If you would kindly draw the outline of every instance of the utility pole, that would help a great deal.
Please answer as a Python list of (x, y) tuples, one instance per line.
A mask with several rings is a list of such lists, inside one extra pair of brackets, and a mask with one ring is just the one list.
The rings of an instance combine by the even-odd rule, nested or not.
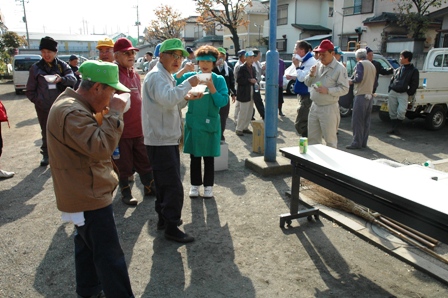
[(29, 35), (27, 22), (26, 13), (25, 4), (25, 0), (17, 0), (20, 1), (22, 3), (23, 11), (24, 12), (23, 21), (25, 23), (26, 27), (27, 43), (27, 48), (30, 49), (30, 46)]
[(139, 27), (141, 24), (139, 20), (139, 15), (138, 4), (137, 6), (133, 6), (136, 8), (137, 12), (137, 21), (135, 22), (135, 26), (137, 26), (137, 46), (140, 42), (139, 33)]

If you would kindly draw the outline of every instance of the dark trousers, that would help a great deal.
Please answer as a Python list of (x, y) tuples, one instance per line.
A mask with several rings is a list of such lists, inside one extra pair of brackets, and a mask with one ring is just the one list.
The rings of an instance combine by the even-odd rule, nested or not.
[(221, 140), (225, 140), (224, 133), (224, 131), (226, 127), (226, 122), (229, 114), (230, 106), (230, 99), (228, 103), (226, 106), (220, 108), (219, 115), (220, 113), (221, 129)]
[(354, 97), (353, 107), (352, 114), (352, 121), (351, 121), (353, 133), (353, 140), (351, 145), (358, 148), (367, 146), (367, 141), (369, 136), (370, 130), (371, 117), (373, 101), (372, 99), (366, 99), (364, 94), (362, 95), (358, 95)]
[(49, 113), (49, 111), (45, 111), (42, 109), (35, 105), (35, 109), (37, 114), (39, 124), (41, 129), (42, 141), (41, 149), (41, 153), (44, 157), (48, 157), (47, 142), (46, 131), (47, 121)]
[(298, 109), (297, 110), (297, 116), (295, 122), (295, 127), (297, 131), (301, 136), (306, 137), (308, 136), (308, 128), (307, 130), (308, 124), (308, 117), (312, 102), (310, 98), (310, 94), (306, 94), (308, 95), (298, 95), (298, 97), (300, 101), (300, 105)]
[(283, 103), (284, 103), (283, 91), (283, 87), (280, 87), (279, 85), (278, 90), (278, 108), (281, 113)]
[[(214, 186), (214, 157), (196, 157), (190, 154), (190, 172), (191, 170), (190, 177), (191, 185), (198, 186), (202, 185), (207, 186)], [(204, 161), (204, 176), (202, 180), (201, 159), (205, 160)]]
[(120, 180), (127, 179), (134, 174), (134, 169), (141, 177), (151, 172), (152, 171), (150, 161), (148, 157), (144, 143), (144, 137), (138, 137), (136, 138), (121, 138), (118, 145), (120, 152), (120, 156), (118, 159), (114, 159), (115, 164), (116, 164), (119, 170)]
[(253, 95), (253, 100), (256, 108), (258, 112), (264, 121), (265, 115), (265, 108), (261, 96), (260, 92), (254, 92)]
[(98, 294), (102, 289), (108, 298), (134, 297), (131, 286), (125, 260), (124, 254), (120, 245), (115, 223), (112, 205), (110, 205), (101, 209), (84, 212), (85, 221), (85, 225), (76, 228), (74, 240), (75, 245), (76, 291), (80, 296), (92, 296)]
[(156, 195), (155, 208), (156, 211), (165, 221), (176, 225), (179, 221), (181, 217), (181, 213), (184, 199), (184, 194), (180, 171), (180, 164), (179, 145), (173, 145), (171, 146), (146, 146), (149, 159), (152, 161), (152, 166), (155, 184), (157, 191)]

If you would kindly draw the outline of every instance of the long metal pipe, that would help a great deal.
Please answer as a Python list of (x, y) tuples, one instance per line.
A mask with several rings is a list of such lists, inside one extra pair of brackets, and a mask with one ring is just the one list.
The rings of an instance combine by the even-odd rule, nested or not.
[(264, 160), (268, 162), (275, 162), (277, 153), (276, 144), (278, 120), (277, 112), (278, 108), (278, 87), (279, 59), (279, 55), (276, 48), (277, 12), (277, 0), (270, 0), (270, 9), (269, 43), (269, 50), (266, 55), (266, 69), (268, 70), (266, 73), (265, 117), (264, 148), (265, 146)]

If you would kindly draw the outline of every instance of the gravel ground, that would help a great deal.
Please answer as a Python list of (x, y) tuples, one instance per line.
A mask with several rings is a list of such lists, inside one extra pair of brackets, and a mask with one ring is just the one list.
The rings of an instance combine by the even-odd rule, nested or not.
[[(117, 226), (126, 257), (133, 289), (137, 297), (448, 297), (448, 286), (419, 271), (363, 240), (327, 219), (310, 223), (303, 219), (293, 222), (293, 229), (279, 229), (279, 215), (288, 212), (289, 200), (285, 195), (291, 184), (290, 174), (263, 178), (244, 167), (245, 158), (260, 156), (252, 152), (252, 136), (239, 137), (234, 134), (233, 109), (232, 105), (226, 136), (229, 147), (229, 170), (215, 173), (214, 200), (188, 199), (189, 177), (189, 155), (182, 155), (182, 169), (185, 194), (182, 229), (196, 237), (195, 243), (182, 245), (165, 240), (162, 233), (156, 230), (156, 217), (153, 198), (143, 198), (142, 186), (137, 178), (132, 190), (140, 205), (134, 208), (123, 205), (117, 195), (113, 203)], [(39, 167), (40, 132), (33, 105), (22, 95), (15, 96), (11, 82), (0, 84), (0, 97), (8, 110), (12, 129), (3, 124), (2, 129), (5, 146), (0, 168), (16, 172), (14, 178), (0, 181), (0, 297), (75, 297), (73, 250), (73, 225), (61, 223), (60, 214), (56, 208), (50, 169)], [(392, 138), (383, 133), (389, 126), (378, 121), (375, 113), (372, 123), (372, 136), (368, 149), (355, 153), (368, 158), (388, 158), (399, 162), (420, 163), (428, 159), (448, 159), (445, 137), (448, 127), (438, 132), (426, 132), (419, 121), (405, 123), (403, 138)], [(293, 127), (297, 102), (293, 95), (285, 98), (285, 117), (279, 118), (278, 148), (297, 144), (298, 139)], [(339, 135), (341, 149), (350, 142), (350, 119), (342, 119)], [(445, 165), (440, 165), (440, 169), (446, 171)]]

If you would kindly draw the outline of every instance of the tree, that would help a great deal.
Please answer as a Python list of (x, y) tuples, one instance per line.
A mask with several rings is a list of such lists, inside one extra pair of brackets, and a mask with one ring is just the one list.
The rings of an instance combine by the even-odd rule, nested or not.
[(231, 34), (231, 40), (234, 42), (235, 54), (240, 50), (240, 45), (238, 33), (238, 27), (243, 26), (247, 27), (249, 21), (245, 19), (245, 8), (248, 6), (252, 6), (252, 0), (194, 0), (196, 3), (196, 11), (202, 15), (197, 19), (206, 27), (215, 26), (216, 23), (222, 24), (224, 27), (228, 28)]
[(156, 20), (152, 20), (149, 27), (147, 27), (147, 31), (145, 35), (145, 39), (151, 46), (155, 46), (158, 43), (171, 38), (181, 38), (181, 32), (185, 26), (186, 22), (181, 18), (181, 13), (175, 10), (170, 6), (166, 5), (162, 5), (155, 9), (154, 12), (156, 16)]
[(1, 35), (0, 42), (0, 74), (5, 74), (7, 71), (7, 64), (11, 62), (11, 57), (16, 53), (16, 49), (26, 44), (25, 38), (20, 36), (16, 32), (8, 31)]
[(446, 0), (390, 0), (397, 3), (397, 7), (393, 9), (399, 14), (399, 24), (408, 28), (413, 38), (424, 38), (430, 22), (430, 20), (428, 16), (430, 8), (440, 8), (444, 2), (446, 4)]

